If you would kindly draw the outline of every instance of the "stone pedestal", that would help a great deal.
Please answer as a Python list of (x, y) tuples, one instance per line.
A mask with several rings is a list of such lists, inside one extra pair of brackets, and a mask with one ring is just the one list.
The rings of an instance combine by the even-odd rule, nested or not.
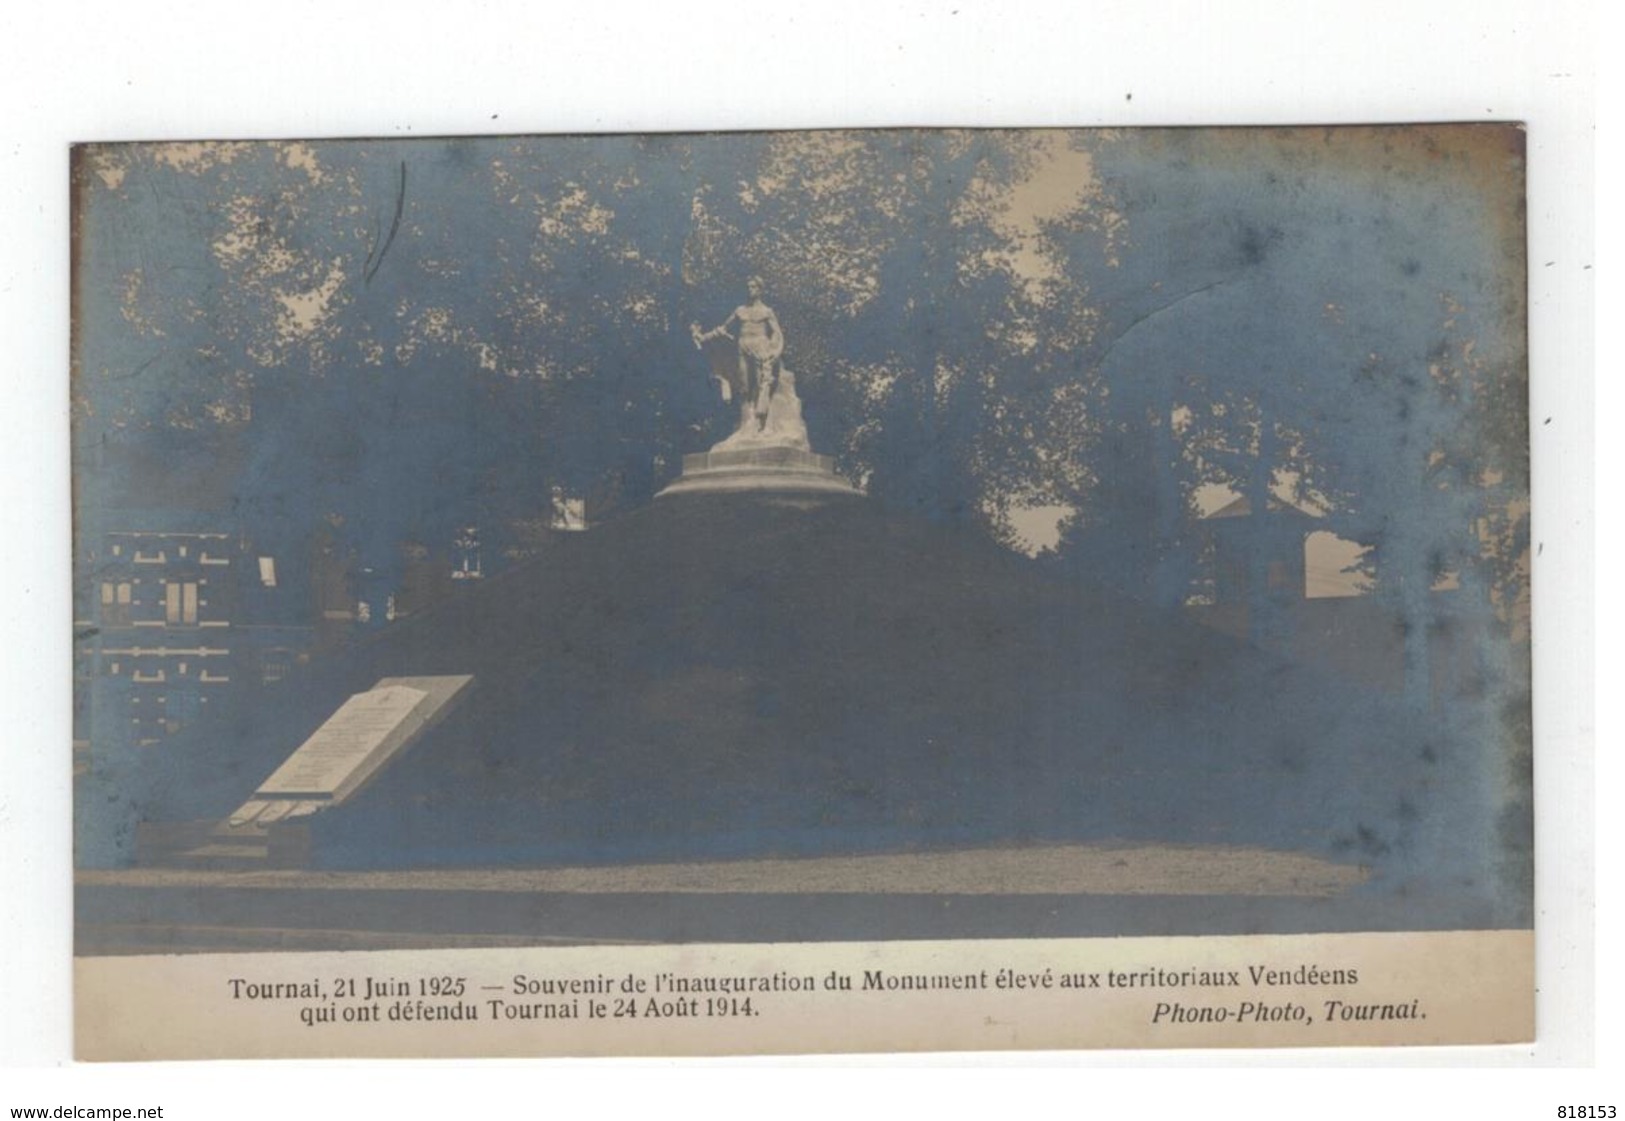
[(862, 493), (834, 472), (832, 457), (785, 445), (719, 450), (684, 456), (682, 476), (656, 495), (661, 498), (677, 494), (703, 492), (766, 492), (858, 495)]

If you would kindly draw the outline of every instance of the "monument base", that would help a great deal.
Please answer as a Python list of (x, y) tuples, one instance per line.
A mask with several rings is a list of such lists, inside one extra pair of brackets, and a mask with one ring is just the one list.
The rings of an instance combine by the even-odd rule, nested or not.
[(832, 457), (785, 446), (719, 450), (683, 456), (683, 475), (658, 493), (657, 498), (686, 493), (713, 492), (767, 492), (830, 495), (862, 495), (860, 491), (834, 472)]

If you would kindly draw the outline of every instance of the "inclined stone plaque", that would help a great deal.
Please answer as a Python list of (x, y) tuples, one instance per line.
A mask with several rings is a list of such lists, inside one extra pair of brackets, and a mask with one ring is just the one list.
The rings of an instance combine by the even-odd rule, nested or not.
[(341, 798), (401, 743), (414, 710), (428, 697), (426, 691), (400, 686), (377, 688), (352, 696), (258, 788), (261, 795)]
[(296, 813), (297, 817), (344, 800), (438, 719), (473, 679), (469, 675), (382, 679), (373, 689), (352, 696), (261, 784), (251, 800), (235, 816), (265, 823)]

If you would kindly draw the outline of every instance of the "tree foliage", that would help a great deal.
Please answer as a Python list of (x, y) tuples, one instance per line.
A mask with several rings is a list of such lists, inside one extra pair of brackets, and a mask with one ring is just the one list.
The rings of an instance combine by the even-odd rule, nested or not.
[(709, 446), (728, 426), (688, 336), (689, 322), (720, 323), (749, 274), (761, 274), (788, 338), (786, 363), (799, 377), (814, 442), (889, 507), (1018, 543), (1024, 512), (1052, 508), (1062, 517), (1061, 560), (1174, 604), (1192, 583), (1192, 525), (1214, 487), (1255, 499), (1290, 490), (1338, 532), (1366, 543), (1379, 589), (1415, 612), (1445, 571), (1504, 606), (1519, 600), (1525, 547), (1522, 298), (1514, 151), (1503, 135), (1448, 129), (1141, 133), (938, 131), (95, 146), (76, 156), (75, 454), (120, 469), (87, 471), (82, 512), (213, 502), (268, 532), (295, 536), (329, 513), (345, 512), (372, 556), (476, 522), (490, 531), (543, 513), (553, 487), (584, 494), (611, 477), (633, 503), (653, 495), (685, 453)]

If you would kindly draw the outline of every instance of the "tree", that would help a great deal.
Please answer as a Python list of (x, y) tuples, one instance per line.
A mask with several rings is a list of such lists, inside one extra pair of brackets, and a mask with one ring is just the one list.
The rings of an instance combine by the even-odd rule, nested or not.
[[(1262, 511), (1272, 493), (1290, 493), (1325, 513), (1327, 528), (1372, 544), (1380, 583), (1409, 621), (1425, 618), (1436, 571), (1496, 567), (1497, 599), (1517, 599), (1517, 515), (1482, 480), (1503, 480), (1512, 494), (1522, 487), (1522, 313), (1518, 200), (1501, 170), (1521, 142), (1510, 130), (1172, 131), (1098, 148), (1101, 175), (1124, 217), (1116, 268), (1098, 273), (1089, 296), (1101, 319), (1095, 340), (1079, 350), (1069, 441), (1078, 451), (1067, 502), (1078, 510), (1063, 551), (1088, 568), (1145, 575), (1144, 593), (1171, 604), (1183, 599), (1179, 527), (1189, 523), (1198, 487), (1227, 486)], [(1057, 222), (1048, 231), (1070, 272), (1083, 272), (1098, 255), (1099, 233)], [(1504, 543), (1480, 557), (1477, 524), (1494, 522)]]

